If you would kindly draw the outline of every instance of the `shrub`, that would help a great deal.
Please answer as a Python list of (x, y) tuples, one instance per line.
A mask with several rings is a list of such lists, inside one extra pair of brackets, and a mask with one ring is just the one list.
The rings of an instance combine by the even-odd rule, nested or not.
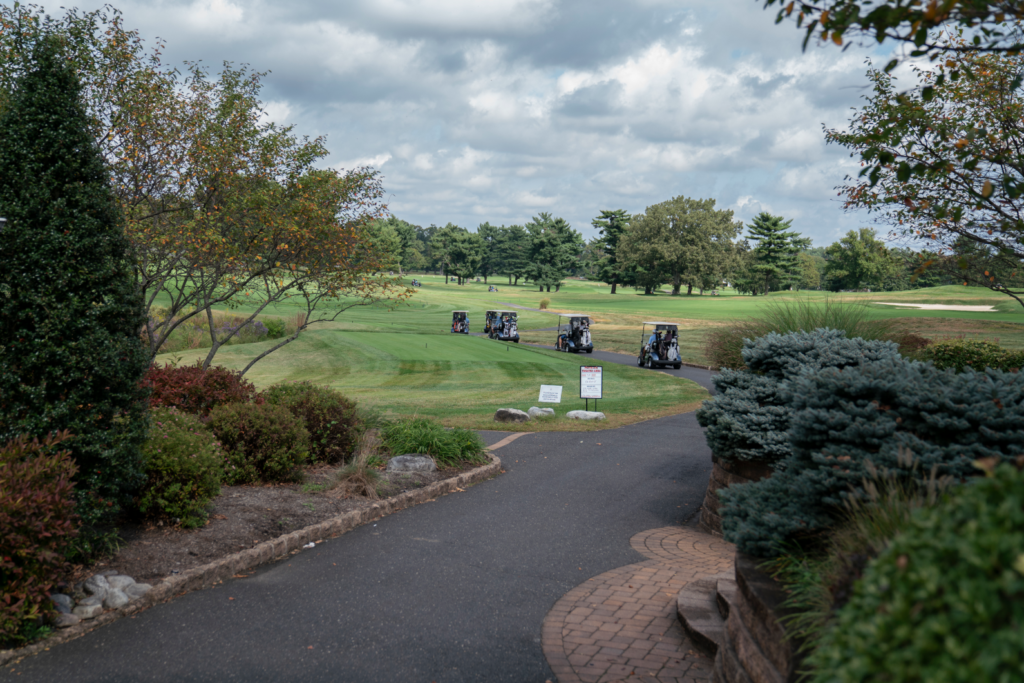
[(68, 568), (64, 555), (68, 543), (77, 534), (73, 482), (76, 468), (68, 450), (57, 450), (57, 446), (69, 437), (66, 431), (41, 441), (20, 436), (0, 448), (0, 586), (0, 642), (18, 643), (26, 640), (26, 627), (35, 622), (49, 610), (49, 590)]
[(224, 469), (224, 482), (236, 484), (299, 480), (309, 452), (309, 433), (298, 418), (282, 406), (267, 404), (228, 403), (220, 405), (210, 413), (209, 427), (220, 441), (227, 452)]
[(550, 305), (550, 299), (546, 298), (542, 298), (540, 301), (539, 306), (540, 310), (547, 310)]
[(711, 329), (705, 336), (705, 355), (712, 366), (721, 368), (742, 369), (746, 366), (743, 356), (743, 349), (747, 340), (754, 340), (773, 332), (782, 335), (793, 332), (808, 332), (822, 328), (843, 331), (849, 339), (858, 338), (868, 340), (892, 341), (900, 344), (905, 338), (916, 347), (919, 342), (902, 333), (893, 321), (884, 319), (870, 319), (870, 309), (862, 304), (846, 304), (839, 300), (828, 298), (822, 302), (812, 301), (769, 301), (762, 307), (760, 317), (749, 319), (728, 327)]
[(483, 463), (487, 461), (484, 453), (485, 445), (476, 432), (461, 428), (447, 429), (440, 424), (424, 417), (405, 421), (398, 421), (385, 426), (381, 431), (381, 439), (390, 452), (396, 455), (415, 453), (430, 455), (441, 466), (456, 466), (462, 463)]
[[(775, 555), (786, 541), (822, 533), (834, 523), (846, 495), (863, 495), (862, 482), (870, 466), (885, 468), (904, 478), (931, 475), (965, 478), (976, 474), (971, 462), (980, 458), (1007, 458), (1024, 452), (1024, 374), (989, 370), (981, 374), (969, 369), (959, 375), (923, 362), (889, 359), (839, 369), (827, 368), (789, 380), (781, 394), (782, 403), (792, 412), (789, 431), (791, 454), (778, 464), (772, 477), (758, 482), (735, 485), (721, 492), (724, 535), (744, 553), (762, 556)], [(920, 461), (920, 472), (907, 470), (900, 462), (900, 452), (906, 450)]]
[(183, 528), (201, 527), (208, 520), (207, 505), (220, 493), (220, 483), (224, 460), (224, 453), (213, 435), (196, 417), (172, 408), (159, 408), (152, 411), (149, 436), (143, 450), (143, 458), (147, 479), (139, 498), (139, 508), (144, 514), (162, 515), (178, 520)]
[(286, 323), (279, 318), (269, 318), (264, 321), (267, 331), (267, 339), (274, 339), (284, 337), (286, 333)]
[(961, 487), (936, 507), (920, 509), (879, 558), (868, 565), (848, 604), (839, 611), (835, 627), (827, 633), (808, 662), (815, 670), (814, 680), (824, 682), (884, 681), (943, 683), (966, 681), (1020, 681), (1024, 667), (1024, 473), (1005, 463), (991, 476)]
[(360, 434), (360, 423), (354, 403), (335, 390), (308, 382), (275, 385), (267, 391), (265, 400), (269, 403), (284, 406), (294, 415), (302, 420), (310, 435), (310, 457), (314, 462), (334, 463), (346, 460), (352, 453)]
[(140, 450), (147, 431), (146, 395), (139, 382), (149, 361), (138, 334), (146, 322), (142, 299), (133, 279), (131, 249), (124, 233), (122, 216), (109, 183), (109, 171), (97, 147), (73, 65), (66, 58), (56, 36), (38, 40), (17, 87), (0, 110), (0, 214), (9, 221), (0, 234), (0, 406), (0, 445), (22, 434), (40, 438), (63, 429), (73, 434), (64, 444), (76, 464), (77, 514), (89, 526), (114, 513), (142, 484)]
[(742, 352), (747, 370), (723, 370), (714, 380), (718, 395), (704, 403), (697, 413), (698, 422), (706, 429), (707, 443), (716, 456), (727, 461), (750, 460), (775, 464), (790, 454), (788, 428), (793, 411), (784, 401), (781, 391), (784, 382), (807, 372), (815, 372), (823, 368), (840, 368), (875, 360), (899, 358), (897, 346), (890, 342), (847, 339), (843, 331), (821, 329), (809, 333), (799, 332), (782, 335), (771, 333), (745, 344)]
[(979, 371), (989, 368), (1006, 371), (1016, 371), (1024, 366), (1024, 352), (1007, 350), (991, 342), (965, 339), (943, 341), (932, 345), (926, 352), (925, 359), (932, 361), (935, 366), (941, 369), (952, 368), (959, 372), (969, 367)]
[(217, 406), (232, 403), (247, 403), (253, 401), (262, 402), (254, 385), (236, 372), (217, 365), (204, 370), (201, 361), (193, 365), (180, 367), (169, 365), (150, 367), (143, 380), (143, 385), (150, 390), (150, 406), (155, 407), (173, 407), (185, 412), (205, 417)]

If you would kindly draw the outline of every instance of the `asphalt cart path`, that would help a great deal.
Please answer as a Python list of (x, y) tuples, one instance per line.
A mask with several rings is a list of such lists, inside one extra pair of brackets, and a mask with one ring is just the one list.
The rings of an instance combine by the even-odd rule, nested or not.
[[(710, 453), (692, 412), (602, 432), (525, 434), (498, 450), (505, 472), (495, 479), (384, 518), (217, 587), (184, 595), (0, 670), (0, 680), (51, 682), (305, 681), (411, 682), (486, 681), (542, 682), (555, 679), (541, 648), (541, 627), (547, 613), (562, 596), (591, 577), (644, 559), (629, 542), (640, 531), (688, 523), (699, 508), (711, 467)], [(502, 440), (508, 433), (483, 432), (489, 444)]]
[[(713, 395), (716, 394), (712, 378), (719, 373), (700, 368), (683, 365), (679, 370), (670, 367), (656, 368), (651, 370), (694, 381), (705, 388)], [(636, 366), (636, 356), (596, 350), (588, 354), (577, 354), (582, 358), (600, 362), (607, 362), (619, 364)], [(554, 345), (528, 344), (532, 346), (554, 350)]]

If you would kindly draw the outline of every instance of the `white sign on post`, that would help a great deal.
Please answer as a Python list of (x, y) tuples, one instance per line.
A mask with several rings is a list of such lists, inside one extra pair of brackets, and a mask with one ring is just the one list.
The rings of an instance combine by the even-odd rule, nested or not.
[(561, 401), (562, 386), (550, 385), (541, 385), (538, 402), (551, 403), (560, 403)]
[(580, 366), (580, 398), (589, 399), (599, 399), (603, 398), (602, 394), (603, 384), (603, 366)]

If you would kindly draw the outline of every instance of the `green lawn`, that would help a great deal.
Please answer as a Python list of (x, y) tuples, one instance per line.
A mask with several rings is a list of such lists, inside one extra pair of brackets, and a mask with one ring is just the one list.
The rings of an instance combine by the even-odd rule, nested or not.
[[(578, 395), (578, 366), (589, 361), (587, 356), (572, 356), (449, 333), (452, 309), (469, 310), (472, 331), (482, 331), (485, 310), (507, 308), (506, 303), (536, 309), (544, 297), (550, 300), (551, 312), (518, 310), (522, 341), (552, 345), (556, 333), (538, 330), (555, 326), (558, 310), (585, 313), (593, 316), (593, 339), (597, 349), (637, 354), (643, 321), (666, 320), (679, 323), (681, 355), (687, 362), (706, 363), (702, 342), (708, 329), (757, 314), (767, 301), (823, 301), (828, 296), (840, 296), (844, 301), (868, 304), (871, 316), (897, 319), (908, 328), (929, 338), (958, 336), (994, 340), (1008, 348), (1024, 348), (1024, 310), (1011, 300), (980, 288), (946, 287), (891, 293), (829, 295), (818, 292), (779, 292), (766, 297), (739, 296), (727, 291), (720, 296), (671, 296), (663, 292), (648, 297), (626, 288), (611, 296), (607, 284), (568, 280), (560, 292), (542, 293), (529, 286), (510, 287), (499, 278), (490, 279), (501, 291), (489, 294), (485, 283), (445, 284), (440, 276), (416, 276), (423, 284), (409, 302), (395, 306), (358, 307), (344, 313), (337, 322), (314, 325), (295, 342), (260, 361), (246, 376), (261, 387), (284, 381), (307, 380), (329, 384), (362, 403), (397, 415), (424, 415), (442, 419), (446, 424), (482, 428), (495, 426), (490, 420), (495, 408), (535, 406), (540, 384), (562, 384), (565, 396), (557, 412), (583, 407)], [(606, 367), (606, 398), (599, 407), (610, 416), (605, 426), (613, 426), (694, 408), (708, 394), (691, 382), (626, 366)], [(874, 305), (878, 302), (996, 305), (994, 313), (917, 311)], [(271, 342), (224, 347), (214, 362), (239, 369)], [(206, 354), (203, 349), (176, 354), (179, 362), (189, 362)], [(266, 313), (290, 317), (300, 309), (284, 304)], [(593, 428), (559, 420), (545, 428)], [(528, 429), (542, 428), (541, 423), (531, 422)], [(173, 360), (173, 354), (164, 354), (159, 360)]]
[[(541, 384), (563, 385), (563, 403), (553, 406), (558, 414), (585, 407), (579, 395), (579, 366), (593, 362), (586, 354), (576, 356), (464, 335), (350, 331), (337, 324), (308, 332), (293, 343), (256, 364), (246, 377), (262, 388), (278, 382), (309, 380), (330, 386), (361, 403), (395, 415), (439, 417), (445, 424), (481, 428), (494, 428), (493, 412), (503, 406), (525, 410), (536, 404)], [(604, 398), (598, 408), (610, 416), (603, 428), (692, 409), (709, 394), (692, 382), (629, 366), (605, 365)], [(216, 363), (239, 369), (272, 342), (228, 346), (219, 352)], [(533, 431), (539, 428), (589, 429), (597, 426), (560, 419), (550, 422), (532, 422), (520, 428)], [(181, 362), (188, 363), (202, 356), (202, 351), (180, 353)]]

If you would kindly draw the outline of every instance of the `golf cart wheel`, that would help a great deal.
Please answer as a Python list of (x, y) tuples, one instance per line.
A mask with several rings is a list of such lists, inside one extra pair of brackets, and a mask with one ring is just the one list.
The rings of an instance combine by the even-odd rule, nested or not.
[(518, 339), (520, 338), (516, 338), (515, 340), (514, 338), (514, 343), (518, 344), (520, 340)]
[(673, 366), (676, 370), (682, 369), (680, 368), (682, 367), (681, 363), (678, 363)]
[(586, 352), (587, 353), (589, 354), (592, 353), (593, 349), (587, 349)]
[(645, 364), (645, 367), (649, 369), (653, 369), (653, 363), (650, 357), (648, 357)]
[(639, 355), (637, 359), (637, 365), (638, 367), (642, 367), (644, 363), (643, 355)]

